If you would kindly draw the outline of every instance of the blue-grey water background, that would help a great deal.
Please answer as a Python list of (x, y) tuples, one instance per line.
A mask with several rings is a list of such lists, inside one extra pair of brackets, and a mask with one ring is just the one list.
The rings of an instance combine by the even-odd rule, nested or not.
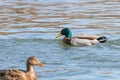
[[(41, 61), (41, 62), (45, 64), (45, 68), (35, 67), (35, 71), (38, 77), (38, 80), (120, 80), (120, 0), (1, 0), (0, 3), (0, 69), (26, 69), (26, 59), (30, 56), (37, 56)], [(67, 27), (71, 29), (74, 35), (79, 34), (84, 34), (103, 35), (109, 37), (108, 42), (89, 47), (75, 47), (66, 45), (60, 40), (63, 38), (56, 39), (55, 37), (60, 31), (63, 27)]]

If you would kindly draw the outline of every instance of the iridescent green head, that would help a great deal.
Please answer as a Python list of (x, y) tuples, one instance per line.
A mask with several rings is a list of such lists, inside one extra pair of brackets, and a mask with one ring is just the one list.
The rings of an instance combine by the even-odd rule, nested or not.
[(70, 38), (72, 37), (72, 33), (70, 29), (68, 28), (63, 28), (59, 34), (58, 34), (56, 38), (61, 37), (59, 36), (65, 35), (65, 37)]

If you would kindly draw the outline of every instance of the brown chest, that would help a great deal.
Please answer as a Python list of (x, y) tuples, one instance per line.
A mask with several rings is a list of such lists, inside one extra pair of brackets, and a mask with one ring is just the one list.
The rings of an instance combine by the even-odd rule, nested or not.
[(63, 42), (67, 44), (71, 44), (71, 39), (69, 38), (65, 38), (64, 37)]

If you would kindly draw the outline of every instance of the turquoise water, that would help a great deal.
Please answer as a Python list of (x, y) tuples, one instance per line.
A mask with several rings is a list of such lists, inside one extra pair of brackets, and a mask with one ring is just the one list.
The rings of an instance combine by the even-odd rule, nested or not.
[[(0, 69), (24, 69), (25, 71), (26, 65), (25, 66), (26, 60), (29, 56), (37, 56), (41, 62), (45, 64), (45, 68), (35, 67), (35, 71), (38, 77), (38, 80), (120, 80), (120, 51), (119, 53), (120, 47), (120, 21), (119, 17), (120, 11), (120, 5), (119, 7), (120, 2), (116, 0), (107, 1), (99, 0), (75, 0), (73, 1), (69, 0), (63, 1), (65, 0), (58, 1), (60, 0), (50, 0), (52, 1), (46, 0), (47, 1), (41, 0), (31, 0), (25, 1), (23, 0), (19, 1), (15, 0), (11, 1), (5, 1), (0, 1), (0, 58)], [(64, 27), (70, 27), (74, 35), (79, 34), (88, 34), (103, 35), (109, 37), (108, 42), (89, 47), (79, 47), (69, 46), (65, 44), (60, 40), (63, 38), (57, 39), (55, 37), (60, 31)]]

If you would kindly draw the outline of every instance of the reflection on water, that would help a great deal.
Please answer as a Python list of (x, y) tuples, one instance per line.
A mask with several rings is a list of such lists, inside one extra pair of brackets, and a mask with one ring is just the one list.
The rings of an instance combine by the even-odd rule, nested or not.
[[(22, 1), (15, 0), (11, 1), (7, 0), (2, 0), (0, 3), (0, 54), (2, 55), (0, 58), (0, 62), (5, 64), (0, 64), (1, 68), (0, 69), (9, 68), (20, 68), (25, 69), (25, 61), (28, 56), (34, 55), (39, 57), (41, 61), (45, 63), (46, 67), (44, 69), (37, 67), (36, 71), (38, 76), (38, 80), (81, 80), (79, 79), (86, 80), (120, 80), (119, 73), (120, 67), (119, 53), (120, 45), (120, 5), (120, 1), (118, 0), (72, 0), (45, 0), (20, 0)], [(55, 38), (56, 34), (64, 27), (68, 27), (71, 28), (73, 33), (76, 34), (82, 33), (93, 34), (104, 35), (109, 37), (109, 41), (107, 43), (98, 45), (91, 47), (81, 47), (81, 48), (62, 45), (60, 41)]]
[[(3, 39), (2, 35), (14, 35), (15, 33), (15, 38), (17, 33), (18, 34), (25, 33), (22, 35), (30, 33), (47, 33), (51, 34), (51, 32), (52, 32), (55, 33), (58, 28), (67, 27), (81, 29), (86, 30), (90, 29), (94, 29), (105, 30), (107, 35), (108, 30), (109, 31), (111, 31), (120, 29), (120, 24), (119, 15), (120, 11), (119, 0), (113, 0), (109, 1), (103, 0), (96, 0), (88, 1), (90, 0), (82, 1), (77, 1), (79, 0), (71, 1), (57, 1), (59, 0), (49, 1), (38, 0), (32, 1), (33, 0), (25, 1), (20, 1), (14, 0), (16, 1), (1, 1), (0, 6), (0, 32), (1, 36)], [(50, 31), (52, 27), (52, 31), (48, 33), (48, 30), (44, 29), (44, 30), (40, 28), (50, 28)], [(18, 35), (17, 35), (18, 38), (20, 36)], [(115, 31), (118, 32), (120, 31)], [(12, 36), (7, 36), (10, 37)]]

